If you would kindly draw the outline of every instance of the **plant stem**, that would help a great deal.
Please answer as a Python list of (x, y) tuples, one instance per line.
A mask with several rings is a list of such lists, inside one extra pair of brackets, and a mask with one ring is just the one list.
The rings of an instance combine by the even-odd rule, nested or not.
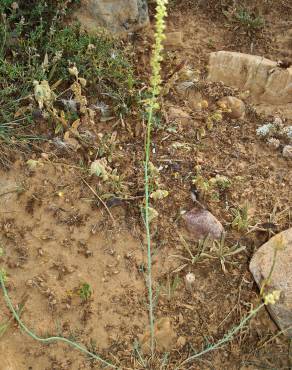
[(186, 364), (191, 362), (196, 359), (209, 352), (215, 350), (219, 348), (226, 343), (232, 340), (235, 334), (242, 329), (247, 322), (253, 317), (257, 314), (257, 313), (265, 304), (263, 303), (249, 313), (239, 324), (239, 325), (229, 331), (223, 338), (213, 345), (204, 349), (204, 350), (190, 357), (183, 361), (180, 365), (175, 368), (175, 370), (181, 369)]
[[(145, 146), (145, 165), (144, 169), (145, 179), (145, 222), (147, 245), (147, 261), (148, 267), (147, 284), (148, 288), (149, 310), (150, 334), (150, 343), (151, 353), (153, 357), (154, 351), (154, 324), (153, 301), (152, 276), (152, 269), (151, 246), (150, 226), (149, 215), (149, 168), (150, 152), (151, 136), (151, 132), (153, 113), (153, 107), (154, 106), (150, 105), (148, 120), (147, 125), (146, 141)], [(154, 95), (151, 100), (155, 99)]]
[(104, 360), (96, 354), (92, 353), (82, 346), (77, 343), (70, 340), (66, 338), (57, 336), (45, 338), (42, 338), (38, 336), (25, 326), (25, 325), (21, 320), (12, 303), (8, 294), (4, 281), (3, 275), (0, 271), (0, 282), (4, 297), (5, 301), (15, 320), (16, 320), (23, 331), (32, 338), (40, 342), (45, 343), (49, 343), (57, 341), (59, 342), (63, 342), (73, 347), (86, 354), (92, 358), (98, 360), (103, 364), (111, 368), (117, 369), (117, 367)]
[(147, 244), (147, 259), (148, 265), (147, 274), (147, 280), (149, 304), (150, 339), (150, 345), (152, 357), (153, 357), (155, 348), (154, 325), (153, 299), (152, 278), (151, 240), (150, 231), (149, 206), (149, 166), (150, 156), (151, 132), (154, 110), (158, 109), (159, 105), (157, 101), (157, 96), (159, 95), (161, 88), (161, 63), (163, 59), (162, 55), (163, 47), (162, 43), (165, 38), (165, 18), (167, 15), (167, 9), (166, 7), (168, 0), (157, 0), (156, 12), (155, 38), (151, 60), (152, 73), (150, 80), (150, 88), (151, 96), (148, 102), (148, 117), (146, 133), (145, 152), (145, 163), (144, 167), (145, 183), (145, 221)]

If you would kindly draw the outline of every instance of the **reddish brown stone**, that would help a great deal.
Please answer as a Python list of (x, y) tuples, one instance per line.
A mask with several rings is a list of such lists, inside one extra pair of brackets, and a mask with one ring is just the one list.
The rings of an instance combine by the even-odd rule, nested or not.
[(183, 219), (185, 220), (187, 229), (194, 238), (198, 240), (206, 238), (208, 236), (213, 239), (220, 239), (224, 229), (221, 223), (217, 220), (215, 216), (207, 210), (203, 209), (193, 208), (192, 210), (183, 215)]

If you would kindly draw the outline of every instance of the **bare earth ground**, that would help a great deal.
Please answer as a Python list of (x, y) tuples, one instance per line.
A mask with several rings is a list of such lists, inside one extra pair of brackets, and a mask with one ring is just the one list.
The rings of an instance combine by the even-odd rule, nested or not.
[[(17, 159), (9, 171), (0, 171), (0, 243), (5, 252), (1, 259), (8, 275), (7, 285), (14, 304), (20, 303), (25, 295), (25, 303), (22, 320), (40, 336), (59, 335), (70, 337), (125, 369), (143, 369), (134, 351), (134, 343), (145, 330), (148, 323), (145, 277), (146, 257), (143, 223), (141, 219), (142, 194), (143, 188), (144, 126), (135, 119), (122, 124), (112, 121), (105, 126), (96, 121), (96, 131), (103, 134), (117, 132), (112, 157), (112, 166), (125, 176), (124, 184), (128, 198), (110, 209), (111, 217), (87, 185), (103, 195), (100, 179), (88, 176), (80, 162), (84, 154), (63, 152), (48, 144), (37, 147), (32, 157), (40, 162), (35, 170), (29, 170), (24, 159)], [(255, 134), (256, 128), (266, 120), (251, 111), (243, 122), (225, 118), (202, 138), (198, 138), (198, 131), (205, 119), (204, 113), (192, 113), (192, 120), (170, 132), (161, 129), (154, 132), (152, 162), (160, 171), (160, 181), (171, 194), (154, 205), (160, 216), (153, 226), (154, 269), (155, 291), (157, 298), (156, 319), (167, 317), (171, 319), (176, 337), (166, 366), (162, 365), (163, 352), (148, 367), (152, 369), (171, 369), (190, 354), (220, 339), (259, 303), (258, 291), (248, 270), (248, 263), (255, 250), (273, 234), (292, 226), (291, 209), (292, 170), (291, 163), (261, 141)], [(172, 255), (188, 256), (178, 235), (183, 229), (180, 213), (193, 207), (189, 190), (192, 177), (198, 164), (205, 179), (209, 179), (217, 174), (227, 176), (233, 184), (215, 200), (207, 195), (201, 200), (224, 225), (228, 233), (226, 243), (231, 246), (238, 242), (246, 247), (245, 251), (227, 260), (225, 274), (218, 259), (203, 259), (194, 264), (187, 263)], [(230, 50), (251, 52), (250, 38), (238, 29), (227, 29), (209, 1), (205, 6), (196, 9), (177, 6), (172, 9), (169, 18), (169, 30), (179, 30), (184, 33), (186, 42), (179, 50), (168, 50), (165, 69), (170, 71), (184, 59), (194, 68), (205, 69), (209, 51)], [(279, 331), (263, 309), (238, 336), (223, 348), (208, 354), (192, 364), (186, 365), (185, 369), (289, 369), (288, 341), (283, 335), (273, 338)], [(1, 370), (102, 369), (101, 365), (88, 359), (71, 348), (61, 344), (42, 345), (21, 333), (16, 324), (12, 323), (0, 341)], [(278, 7), (265, 15), (269, 21), (264, 32), (253, 39), (253, 53), (270, 57), (276, 60), (289, 53), (283, 36), (291, 25), (291, 8), (278, 2)], [(251, 225), (263, 225), (260, 231), (240, 232), (230, 227), (233, 218), (230, 209), (243, 206), (246, 201), (250, 206)], [(150, 44), (148, 38), (136, 42), (140, 73), (147, 71)], [(211, 111), (217, 97), (225, 95), (223, 86), (202, 84), (202, 91)], [(188, 110), (172, 90), (164, 100), (165, 118), (170, 104)], [(192, 295), (185, 290), (183, 279), (188, 271), (196, 275), (196, 289)], [(93, 292), (89, 300), (83, 302), (78, 291), (83, 283), (90, 283)], [(0, 322), (11, 317), (1, 298)], [(173, 143), (184, 143), (175, 149)]]

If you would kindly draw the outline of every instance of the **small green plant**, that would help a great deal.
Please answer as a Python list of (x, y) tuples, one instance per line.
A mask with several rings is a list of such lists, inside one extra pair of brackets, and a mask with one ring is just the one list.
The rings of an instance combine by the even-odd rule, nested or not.
[(232, 184), (231, 180), (226, 176), (220, 175), (216, 175), (216, 176), (210, 179), (211, 184), (215, 184), (218, 188), (220, 191), (224, 191), (230, 188)]
[(180, 233), (179, 235), (179, 239), (182, 245), (186, 251), (187, 253), (187, 258), (183, 255), (172, 255), (169, 257), (178, 258), (186, 262), (188, 262), (179, 268), (180, 271), (186, 267), (187, 267), (188, 263), (194, 264), (200, 261), (206, 257), (207, 257), (206, 251), (207, 249), (210, 245), (210, 239), (207, 237), (202, 240), (198, 240), (200, 241), (194, 246), (190, 246), (189, 244)]
[(216, 46), (214, 45), (216, 45), (215, 41), (211, 38), (209, 38), (207, 42), (207, 46), (212, 49), (216, 48)]
[(231, 257), (239, 253), (243, 252), (246, 248), (245, 246), (240, 246), (238, 243), (230, 247), (226, 245), (225, 234), (226, 233), (223, 233), (220, 240), (214, 240), (213, 245), (210, 250), (211, 254), (212, 255), (207, 255), (208, 257), (213, 258), (219, 258), (223, 272), (226, 273), (227, 271), (225, 264), (228, 263), (233, 263), (228, 259)]
[(92, 294), (92, 287), (87, 283), (83, 283), (80, 287), (78, 291), (78, 293), (80, 297), (83, 301), (88, 301), (90, 298)]
[(167, 299), (169, 302), (173, 298), (175, 293), (181, 282), (181, 280), (178, 275), (175, 275), (174, 278), (171, 278), (168, 274), (166, 283), (162, 288), (162, 293)]
[(204, 177), (199, 173), (197, 175), (193, 177), (192, 182), (201, 192), (206, 193), (210, 191), (212, 186), (208, 180), (208, 179)]
[[(11, 324), (13, 323), (14, 319), (13, 315), (10, 316), (12, 317), (0, 323), (0, 338), (3, 336)], [(24, 295), (21, 301), (18, 305), (17, 314), (21, 317), (26, 301), (28, 297), (27, 295)]]
[(216, 201), (216, 202), (220, 200), (220, 195), (231, 187), (231, 181), (228, 177), (220, 175), (216, 175), (216, 176), (209, 179), (208, 179), (202, 175), (200, 169), (197, 169), (197, 174), (192, 178), (192, 182), (200, 192), (202, 196), (209, 197), (211, 201)]
[(242, 8), (241, 7), (235, 15), (235, 18), (241, 25), (249, 30), (253, 31), (258, 30), (264, 27), (265, 25), (265, 19), (260, 16), (256, 16), (250, 13), (247, 9)]
[(253, 35), (254, 34), (265, 26), (265, 19), (262, 17), (258, 15), (252, 13), (246, 8), (238, 8), (235, 7), (231, 8), (227, 11), (223, 11), (223, 13), (231, 24), (235, 24), (238, 29), (240, 27), (243, 31), (249, 35)]
[(249, 211), (249, 207), (246, 203), (243, 207), (239, 208), (232, 208), (231, 211), (234, 218), (231, 224), (231, 226), (239, 231), (247, 231), (249, 228), (251, 224), (252, 219), (250, 216)]
[(175, 257), (187, 262), (179, 268), (179, 272), (186, 267), (187, 267), (188, 263), (194, 264), (208, 258), (209, 259), (219, 259), (224, 272), (228, 272), (225, 265), (227, 263), (233, 263), (229, 259), (233, 256), (245, 250), (247, 248), (244, 246), (240, 246), (238, 243), (231, 247), (226, 245), (225, 234), (224, 232), (219, 240), (212, 240), (208, 237), (201, 240), (193, 246), (190, 246), (183, 237), (182, 235), (179, 236), (183, 247), (184, 247), (187, 252), (187, 256), (181, 255), (171, 255), (171, 257)]

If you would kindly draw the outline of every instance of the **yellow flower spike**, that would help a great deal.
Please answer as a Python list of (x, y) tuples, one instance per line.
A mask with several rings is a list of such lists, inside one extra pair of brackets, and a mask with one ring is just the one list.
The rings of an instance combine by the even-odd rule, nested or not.
[(166, 27), (165, 22), (165, 18), (167, 15), (166, 3), (167, 4), (169, 0), (157, 0), (156, 13), (155, 17), (156, 21), (155, 42), (153, 47), (153, 51), (151, 60), (152, 74), (150, 81), (150, 90), (152, 94), (153, 98), (150, 102), (152, 109), (158, 109), (159, 107), (158, 103), (157, 103), (156, 99), (159, 94), (161, 90), (161, 83), (162, 81), (160, 71), (161, 73), (161, 62), (163, 58), (160, 53), (163, 51), (163, 41), (165, 37), (164, 31)]
[(152, 276), (151, 240), (150, 223), (153, 219), (153, 216), (157, 218), (158, 214), (157, 211), (150, 207), (149, 201), (150, 197), (149, 190), (150, 161), (151, 145), (151, 129), (153, 122), (153, 117), (155, 110), (159, 109), (159, 104), (157, 98), (161, 90), (161, 85), (162, 81), (161, 76), (161, 63), (163, 59), (162, 55), (163, 47), (162, 43), (165, 38), (164, 31), (166, 27), (164, 18), (166, 17), (167, 13), (166, 5), (169, 0), (156, 0), (157, 5), (156, 8), (156, 22), (155, 37), (152, 54), (150, 65), (152, 70), (150, 81), (149, 93), (151, 94), (147, 109), (148, 117), (146, 134), (145, 155), (145, 164), (144, 168), (145, 180), (145, 222), (147, 246), (147, 280), (149, 304), (150, 341), (151, 354), (154, 356), (155, 343), (154, 324), (154, 304), (153, 299)]

